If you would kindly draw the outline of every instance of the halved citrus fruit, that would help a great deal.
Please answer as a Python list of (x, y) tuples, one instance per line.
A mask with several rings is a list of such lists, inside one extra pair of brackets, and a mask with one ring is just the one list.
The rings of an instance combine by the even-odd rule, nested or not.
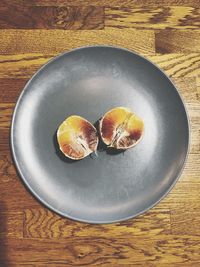
[(60, 149), (64, 154), (66, 156), (72, 159), (77, 160), (81, 159), (96, 151), (98, 143), (98, 139), (97, 132), (96, 128), (88, 121), (85, 119), (81, 117), (76, 115), (73, 115), (65, 119), (59, 127), (57, 133), (57, 137)]
[(137, 116), (129, 109), (124, 107), (117, 107), (107, 112), (102, 118), (99, 125), (100, 127), (100, 131), (101, 137), (104, 143), (110, 147), (112, 147), (118, 149), (127, 149), (132, 147), (136, 145), (141, 139), (144, 129), (144, 124), (142, 120)]

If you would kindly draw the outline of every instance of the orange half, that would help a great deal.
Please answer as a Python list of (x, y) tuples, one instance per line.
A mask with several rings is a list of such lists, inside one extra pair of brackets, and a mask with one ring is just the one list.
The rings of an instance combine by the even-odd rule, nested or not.
[(57, 133), (57, 138), (59, 145), (60, 149), (64, 154), (66, 156), (72, 159), (77, 160), (81, 159), (87, 156), (93, 152), (96, 151), (98, 143), (98, 139), (97, 132), (96, 128), (88, 121), (85, 119), (81, 117), (76, 115), (72, 115), (63, 121), (62, 123), (59, 127)]
[(113, 147), (117, 149), (127, 149), (132, 147), (136, 145), (141, 139), (143, 134), (144, 128), (144, 124), (142, 120), (129, 109), (124, 107), (117, 107), (107, 112), (102, 118), (100, 122), (100, 131), (101, 137), (104, 143), (110, 147)]

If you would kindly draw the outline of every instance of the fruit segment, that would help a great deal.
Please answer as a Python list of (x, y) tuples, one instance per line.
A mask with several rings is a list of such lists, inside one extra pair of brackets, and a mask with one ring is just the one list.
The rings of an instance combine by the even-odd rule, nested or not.
[(87, 156), (93, 152), (96, 151), (98, 143), (98, 138), (96, 129), (90, 122), (85, 119), (81, 117), (76, 115), (72, 115), (63, 121), (63, 122), (59, 127), (57, 133), (57, 138), (59, 145), (60, 149), (64, 154), (66, 156), (72, 159), (77, 160), (81, 159)]
[(129, 109), (124, 107), (117, 107), (107, 112), (102, 118), (100, 122), (100, 131), (101, 137), (104, 143), (110, 147), (113, 147), (119, 149), (127, 149), (136, 145), (141, 139), (144, 129), (144, 125), (142, 120)]

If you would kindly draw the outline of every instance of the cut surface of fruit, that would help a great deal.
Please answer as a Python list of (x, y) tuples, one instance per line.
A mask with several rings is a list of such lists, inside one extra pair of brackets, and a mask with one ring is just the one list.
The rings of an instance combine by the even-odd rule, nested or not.
[(144, 124), (142, 120), (129, 109), (124, 107), (118, 107), (113, 109), (112, 109), (105, 114), (100, 121), (100, 131), (101, 137), (104, 143), (110, 147), (112, 147), (118, 149), (127, 149), (132, 147), (136, 145), (141, 139), (144, 129)]
[(98, 143), (98, 139), (97, 132), (96, 128), (88, 121), (80, 116), (74, 115), (71, 116), (65, 119), (59, 127), (57, 133), (57, 138), (59, 145), (60, 149), (64, 154), (66, 156), (72, 159), (77, 160), (81, 159), (96, 151)]

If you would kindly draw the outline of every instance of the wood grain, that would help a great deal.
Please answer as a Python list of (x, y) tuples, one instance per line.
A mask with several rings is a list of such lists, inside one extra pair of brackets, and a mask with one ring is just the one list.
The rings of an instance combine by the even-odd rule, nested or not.
[[(164, 264), (156, 263), (156, 265), (152, 263), (148, 262), (145, 262), (141, 263), (132, 263), (131, 265), (123, 264), (118, 264), (114, 266), (126, 266), (141, 267), (145, 266), (150, 267), (167, 267), (169, 266), (168, 264)], [(10, 264), (9, 267), (19, 267), (23, 266), (30, 267), (36, 267), (36, 265), (30, 264), (19, 263), (21, 264), (19, 265), (15, 265), (17, 264), (12, 265), (12, 263), (8, 263)], [(60, 263), (51, 263), (50, 267), (62, 267), (67, 265)], [(182, 263), (176, 263), (175, 264), (171, 264), (170, 263), (170, 267), (178, 267), (183, 266)], [(37, 261), (37, 267), (46, 267), (48, 266), (44, 263), (45, 264), (39, 263)], [(193, 264), (192, 267), (199, 267), (200, 262), (197, 262)], [(191, 264), (189, 263), (184, 263), (184, 267), (191, 267)], [(101, 263), (101, 266), (106, 267), (109, 265)], [(112, 266), (111, 264), (110, 266)]]
[[(82, 46), (105, 44), (118, 46), (127, 47), (141, 53), (146, 54), (151, 53), (151, 54), (155, 53), (155, 36), (153, 31), (137, 31), (133, 29), (119, 30), (121, 29), (110, 29), (106, 30), (93, 30), (75, 31), (71, 30), (67, 31), (63, 30), (0, 30), (0, 54), (4, 55), (9, 54), (22, 54), (33, 53), (54, 54)], [(123, 38), (119, 38), (120, 35)]]
[[(124, 28), (149, 29), (200, 29), (200, 9), (189, 6), (156, 6), (146, 6), (138, 7), (123, 7), (109, 8), (109, 7), (105, 9), (105, 27)], [(162, 40), (162, 38), (158, 38), (158, 40)]]
[(9, 141), (9, 135), (10, 131), (9, 129), (5, 129), (4, 127), (4, 129), (0, 128), (0, 154), (3, 155), (7, 154), (10, 148)]
[[(23, 213), (22, 211), (0, 211), (0, 240), (6, 237), (7, 238), (22, 238), (23, 236)], [(6, 225), (5, 223), (6, 220)], [(0, 205), (1, 206), (1, 202)], [(5, 210), (5, 207), (4, 208)], [(0, 209), (1, 210), (1, 208)]]
[(28, 79), (14, 79), (8, 78), (6, 79), (0, 79), (1, 88), (0, 89), (0, 103), (5, 103), (14, 102), (14, 104), (17, 100), (26, 83), (28, 82)]
[[(170, 214), (169, 210), (165, 209), (155, 208), (144, 215), (139, 217), (134, 220), (130, 220), (125, 222), (119, 223), (112, 225), (96, 225), (84, 224), (76, 222), (69, 220), (64, 220), (56, 214), (46, 210), (47, 209), (25, 209), (25, 222), (24, 237), (29, 238), (51, 238), (55, 239), (58, 238), (81, 237), (91, 237), (95, 238), (97, 236), (102, 238), (107, 234), (114, 236), (117, 238), (123, 238), (131, 236), (142, 236), (145, 232), (147, 235), (147, 237), (152, 235), (157, 236), (157, 235), (170, 233)], [(148, 234), (146, 232), (148, 228)]]
[[(138, 263), (132, 263), (131, 265), (123, 264), (117, 264), (114, 266), (126, 266), (141, 267), (145, 266), (150, 267), (167, 267), (169, 266), (167, 263), (161, 264), (163, 263), (151, 263), (149, 260), (148, 262)], [(10, 267), (19, 267), (23, 266), (28, 267), (47, 267), (47, 265), (42, 263), (38, 263), (37, 261), (37, 266), (33, 264), (29, 264), (23, 263), (21, 261), (20, 265), (18, 265), (14, 264), (14, 266), (10, 261), (9, 266)], [(52, 261), (50, 267), (62, 267), (67, 265), (64, 263), (52, 263)], [(171, 263), (170, 262), (170, 267), (182, 267), (183, 265), (182, 263)], [(192, 267), (199, 267), (200, 262), (196, 262), (194, 263), (193, 263)], [(189, 263), (185, 263), (184, 262), (184, 267), (191, 267), (191, 264)], [(101, 266), (106, 267), (109, 265), (106, 263), (101, 263)], [(111, 266), (112, 266), (112, 264), (108, 264)], [(81, 265), (76, 265), (79, 266)], [(95, 266), (94, 264), (93, 266)]]
[(144, 7), (149, 5), (158, 6), (190, 6), (199, 7), (200, 2), (198, 1), (200, 0), (100, 0), (102, 1), (96, 0), (86, 0), (82, 1), (78, 0), (67, 0), (33, 0), (1, 0), (1, 4), (2, 6), (6, 6), (10, 4), (12, 5), (31, 6), (66, 6), (66, 2), (68, 6), (91, 6), (89, 5), (98, 6), (107, 6), (111, 7), (122, 6), (128, 6), (133, 7), (137, 6), (141, 7), (142, 6)]
[(0, 129), (9, 129), (10, 127), (11, 119), (14, 107), (14, 103), (3, 103), (1, 104), (0, 102)]
[(148, 56), (148, 58), (158, 65), (159, 67), (165, 71), (167, 75), (173, 78), (186, 77), (196, 77), (200, 74), (200, 70), (199, 66), (200, 62), (200, 53), (188, 53), (184, 54), (178, 53), (172, 53), (168, 54), (157, 54), (152, 56)]
[(190, 147), (190, 151), (193, 153), (199, 153), (200, 145), (200, 105), (198, 104), (187, 104), (187, 110), (188, 110), (191, 134), (190, 139), (191, 143)]
[(16, 55), (1, 55), (0, 58), (0, 78), (6, 79), (9, 78), (30, 78), (39, 68), (50, 60), (53, 56), (53, 55), (33, 54), (20, 54)]
[(17, 173), (12, 161), (11, 156), (9, 152), (6, 153), (8, 154), (3, 154), (3, 152), (0, 156), (0, 167), (1, 183), (3, 188), (3, 184), (8, 182), (11, 181), (12, 183), (13, 179), (16, 179)]
[(172, 233), (174, 234), (183, 235), (181, 234), (189, 235), (200, 236), (200, 201), (199, 203), (195, 203), (190, 201), (187, 201), (180, 203), (175, 206), (175, 204), (171, 212), (171, 217)]
[[(0, 267), (24, 267), (103, 266), (188, 267), (195, 267), (200, 266), (200, 168), (200, 0), (84, 0), (0, 0), (0, 138)], [(179, 180), (171, 192), (155, 207), (144, 214), (132, 220), (108, 225), (93, 225), (85, 224), (66, 219), (50, 211), (35, 199), (25, 187), (16, 171), (11, 157), (9, 136), (12, 113), (17, 99), (25, 84), (35, 71), (57, 54), (80, 46), (106, 44), (120, 46), (131, 49), (145, 56), (164, 70), (172, 79), (185, 102), (190, 120), (191, 136), (190, 153), (184, 170)]]
[[(200, 153), (200, 123), (199, 125), (200, 117), (200, 111), (199, 107), (200, 101), (200, 93), (198, 90), (197, 79), (194, 77), (188, 77), (186, 78), (174, 78), (172, 79), (176, 86), (184, 101), (187, 106), (189, 115), (190, 125), (191, 130), (190, 139), (190, 152), (193, 153)], [(191, 171), (192, 173), (192, 168)]]
[[(176, 78), (172, 78), (172, 80), (176, 86), (184, 101), (189, 104), (190, 103), (200, 103), (200, 95), (198, 91), (197, 85), (197, 81), (196, 77), (188, 77), (178, 78), (174, 77)], [(10, 102), (12, 102), (11, 100)]]
[[(122, 239), (113, 237), (108, 239), (107, 237), (101, 238), (97, 237), (93, 238), (92, 237), (86, 238), (85, 237), (61, 239), (55, 241), (43, 239), (10, 239), (5, 242), (5, 245), (10, 256), (11, 262), (33, 264), (38, 263), (47, 264), (51, 262), (54, 264), (64, 264), (67, 266), (100, 266), (104, 264), (116, 266), (122, 264), (126, 264), (128, 259), (129, 264), (153, 264), (159, 263), (165, 264), (191, 262), (196, 263), (200, 261), (199, 246), (200, 238), (196, 237), (171, 235), (162, 235), (158, 238), (139, 238), (130, 235), (128, 239)], [(16, 249), (11, 249), (13, 247)]]
[(182, 175), (181, 178), (183, 183), (184, 182), (189, 182), (197, 184), (200, 183), (199, 179), (200, 165), (200, 160), (199, 153), (191, 153), (188, 155), (188, 159)]
[[(89, 6), (87, 7), (71, 6), (55, 7), (57, 6), (40, 7), (35, 6), (29, 7), (22, 5), (15, 5), (10, 3), (4, 6), (0, 5), (0, 28), (3, 29), (66, 29), (81, 30), (88, 29), (86, 30), (95, 29), (104, 29), (104, 11), (103, 7), (99, 7)], [(15, 17), (15, 19), (12, 18)]]
[(155, 36), (155, 42), (156, 52), (164, 54), (165, 53), (183, 53), (200, 52), (200, 31), (195, 32), (193, 31), (182, 31), (164, 30), (166, 31), (161, 31), (156, 33)]
[(194, 204), (200, 201), (199, 191), (200, 189), (200, 184), (198, 180), (197, 179), (193, 180), (194, 179), (190, 176), (188, 176), (186, 180), (185, 177), (181, 177), (179, 181), (170, 193), (162, 202), (162, 207), (167, 205), (169, 208), (169, 206), (173, 208), (173, 207), (179, 203), (185, 203), (185, 201), (190, 202), (190, 203), (194, 202)]
[(191, 115), (190, 120), (190, 128), (191, 132), (190, 137), (190, 151), (191, 153), (195, 153), (199, 154), (200, 152), (200, 141), (199, 143), (200, 137), (200, 126), (199, 122), (200, 118), (199, 116), (196, 116), (192, 117)]
[(6, 209), (5, 207), (0, 205), (0, 212), (7, 210), (15, 212), (20, 211), (23, 209), (26, 209), (37, 208), (41, 207), (41, 203), (40, 203), (34, 198), (30, 192), (24, 185), (22, 181), (19, 176), (20, 175), (14, 175), (16, 176), (11, 176), (7, 182), (4, 182), (3, 186), (1, 188), (1, 199), (6, 199), (9, 195), (9, 200), (5, 201), (6, 205)]

